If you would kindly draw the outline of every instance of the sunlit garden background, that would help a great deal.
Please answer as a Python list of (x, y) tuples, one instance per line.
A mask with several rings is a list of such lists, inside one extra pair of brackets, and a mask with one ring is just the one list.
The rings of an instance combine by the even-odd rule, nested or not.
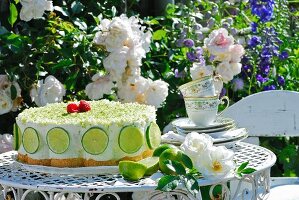
[[(157, 121), (161, 128), (177, 117), (186, 116), (183, 98), (178, 89), (179, 86), (192, 80), (193, 63), (201, 62), (203, 58), (202, 51), (204, 40), (214, 29), (225, 28), (235, 39), (235, 43), (243, 45), (246, 51), (241, 61), (242, 67), (240, 73), (224, 84), (221, 94), (229, 97), (232, 104), (244, 97), (257, 92), (268, 90), (288, 90), (299, 91), (299, 0), (216, 0), (212, 1), (204, 0), (193, 1), (189, 0), (152, 0), (117, 0), (113, 1), (105, 0), (92, 1), (88, 0), (53, 0), (52, 4), (45, 0), (33, 6), (24, 0), (1, 0), (0, 6), (0, 102), (8, 102), (11, 106), (7, 109), (0, 109), (0, 134), (11, 133), (15, 118), (23, 109), (34, 106), (43, 106), (48, 103), (60, 101), (87, 100), (106, 98), (112, 100), (122, 99), (126, 101), (132, 101), (130, 94), (122, 94), (119, 88), (109, 87), (108, 83), (95, 94), (87, 86), (93, 82), (105, 80), (106, 71), (102, 60), (110, 54), (96, 43), (96, 35), (103, 19), (111, 19), (122, 14), (139, 17), (143, 24), (144, 29), (153, 35), (148, 42), (150, 48), (142, 56), (140, 76), (153, 80), (151, 87), (165, 93), (168, 85), (168, 96), (162, 104), (151, 99), (139, 99), (143, 103), (154, 104), (157, 108)], [(299, 157), (298, 148), (299, 140), (295, 138), (287, 138), (275, 139), (263, 138), (262, 143), (278, 155), (278, 164), (271, 169), (274, 176), (299, 176)], [(47, 84), (55, 85), (56, 96), (47, 96), (44, 89), (51, 87)], [(215, 58), (211, 56), (207, 59), (212, 63)], [(162, 102), (164, 97), (158, 95)], [(50, 89), (46, 91), (52, 93)], [(142, 36), (148, 39), (146, 35)]]

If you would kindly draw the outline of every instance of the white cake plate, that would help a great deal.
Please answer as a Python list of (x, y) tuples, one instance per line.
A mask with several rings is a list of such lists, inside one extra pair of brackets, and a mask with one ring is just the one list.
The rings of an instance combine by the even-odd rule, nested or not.
[(104, 166), (84, 167), (64, 168), (48, 166), (35, 165), (31, 165), (19, 162), (16, 158), (16, 154), (13, 158), (16, 165), (18, 165), (23, 169), (27, 170), (27, 171), (43, 173), (49, 174), (66, 175), (114, 175), (119, 174), (119, 171), (118, 166)]

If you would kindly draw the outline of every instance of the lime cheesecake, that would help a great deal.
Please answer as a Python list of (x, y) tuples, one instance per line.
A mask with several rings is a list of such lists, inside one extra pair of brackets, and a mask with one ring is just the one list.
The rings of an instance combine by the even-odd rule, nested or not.
[(19, 161), (30, 164), (60, 167), (75, 167), (88, 166), (117, 165), (120, 160), (130, 160), (137, 161), (147, 157), (151, 156), (154, 149), (159, 146), (161, 138), (161, 133), (156, 121), (155, 107), (151, 106), (134, 103), (127, 103), (113, 102), (105, 100), (86, 102), (90, 110), (82, 112), (79, 111), (70, 113), (68, 104), (64, 103), (59, 103), (49, 104), (44, 107), (32, 108), (27, 109), (18, 115), (14, 129), (14, 146), (18, 153), (18, 157)]

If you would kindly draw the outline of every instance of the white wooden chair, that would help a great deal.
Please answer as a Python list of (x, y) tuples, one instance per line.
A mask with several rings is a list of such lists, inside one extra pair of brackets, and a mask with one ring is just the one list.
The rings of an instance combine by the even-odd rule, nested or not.
[[(254, 94), (246, 97), (237, 102), (225, 110), (222, 115), (234, 119), (238, 127), (245, 127), (248, 131), (250, 137), (248, 138), (247, 142), (256, 144), (259, 142), (258, 137), (266, 137), (285, 136), (290, 137), (299, 136), (299, 92), (278, 90), (267, 91)], [(273, 177), (271, 180), (271, 188), (268, 200), (299, 200), (299, 177), (291, 178)]]

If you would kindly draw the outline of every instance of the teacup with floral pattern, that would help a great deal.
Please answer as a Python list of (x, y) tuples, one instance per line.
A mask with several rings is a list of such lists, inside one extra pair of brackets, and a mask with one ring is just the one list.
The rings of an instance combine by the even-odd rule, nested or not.
[(179, 89), (184, 97), (206, 97), (215, 96), (216, 94), (215, 85), (214, 87), (214, 82), (218, 80), (219, 79), (221, 79), (220, 76), (206, 76), (202, 78), (192, 81), (180, 86)]
[(226, 105), (225, 110), (229, 105), (229, 98), (226, 96), (224, 96), (219, 99), (219, 97), (217, 96), (212, 96), (210, 97), (186, 97), (184, 98), (186, 109), (188, 116), (196, 125), (201, 126), (207, 126), (213, 123), (218, 115), (220, 115), (223, 111), (220, 113), (218, 113), (218, 108), (219, 104), (224, 104), (226, 101)]

